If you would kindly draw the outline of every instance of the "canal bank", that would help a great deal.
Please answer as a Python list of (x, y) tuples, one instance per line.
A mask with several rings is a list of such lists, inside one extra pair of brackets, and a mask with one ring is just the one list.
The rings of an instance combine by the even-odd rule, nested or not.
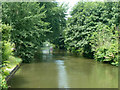
[(9, 69), (8, 68), (9, 71), (9, 75), (4, 79), (8, 82), (17, 71), (20, 67), (22, 63), (21, 61), (20, 63), (19, 63), (13, 67)]
[(20, 67), (21, 63), (22, 63), (22, 59), (20, 58), (15, 57), (11, 56), (10, 55), (9, 60), (5, 61), (4, 60), (5, 64), (2, 65), (1, 70), (2, 72), (0, 74), (1, 88), (0, 89), (4, 89), (3, 90), (8, 88), (7, 82), (9, 81), (16, 72)]
[(13, 88), (118, 88), (118, 67), (112, 66), (111, 65), (97, 62), (95, 60), (91, 59), (87, 59), (82, 57), (78, 57), (70, 54), (67, 54), (66, 51), (55, 51), (54, 53), (46, 54), (39, 54), (39, 55), (34, 62), (27, 64), (22, 64), (21, 68), (18, 70), (11, 80), (9, 80), (8, 84)]

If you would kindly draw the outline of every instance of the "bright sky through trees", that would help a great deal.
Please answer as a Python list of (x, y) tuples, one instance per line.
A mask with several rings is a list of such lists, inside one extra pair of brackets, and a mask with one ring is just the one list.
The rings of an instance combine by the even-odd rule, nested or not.
[[(66, 3), (67, 4), (69, 9), (68, 8), (67, 14), (69, 14), (72, 8), (79, 0), (55, 0), (58, 2), (62, 3)], [(70, 15), (69, 15), (66, 17), (70, 17)]]
[(68, 9), (69, 8), (67, 12), (68, 16), (66, 17), (70, 17), (70, 14), (69, 16), (71, 9), (72, 11), (73, 6), (79, 1), (90, 1), (88, 2), (94, 1), (92, 2), (97, 1), (105, 1), (103, 0), (55, 0), (60, 3), (64, 3), (68, 5)]

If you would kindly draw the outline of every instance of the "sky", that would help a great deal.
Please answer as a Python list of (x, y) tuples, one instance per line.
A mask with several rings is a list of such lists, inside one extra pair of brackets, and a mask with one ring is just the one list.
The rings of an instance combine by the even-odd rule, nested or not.
[[(56, 0), (57, 2), (61, 3), (65, 2), (64, 3), (68, 4), (69, 9), (68, 10), (67, 12), (68, 16), (66, 17), (70, 17), (70, 14), (69, 16), (71, 9), (72, 11), (73, 6), (79, 1), (82, 1), (80, 0)], [(102, 0), (84, 0), (87, 1), (104, 1)]]
[(68, 16), (66, 17), (70, 17), (70, 15), (69, 14), (72, 9), (72, 7), (80, 0), (55, 0), (58, 2), (63, 3), (63, 2), (67, 4), (68, 4), (68, 8), (69, 8), (67, 12)]

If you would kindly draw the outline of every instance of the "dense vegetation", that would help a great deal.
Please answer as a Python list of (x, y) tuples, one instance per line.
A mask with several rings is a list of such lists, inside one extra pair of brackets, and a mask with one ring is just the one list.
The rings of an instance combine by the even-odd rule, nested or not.
[(25, 2), (20, 2), (22, 3), (17, 2), (11, 3), (2, 3), (2, 22), (3, 24), (0, 30), (0, 33), (2, 33), (2, 41), (0, 42), (1, 46), (0, 48), (0, 52), (2, 55), (0, 63), (1, 72), (0, 76), (1, 88), (6, 88), (8, 87), (5, 79), (9, 74), (9, 73), (10, 72), (5, 69), (10, 67), (8, 66), (16, 62), (20, 62), (21, 60), (17, 58), (16, 59), (13, 55), (17, 56), (23, 59), (23, 62), (30, 62), (34, 60), (35, 53), (36, 53), (38, 49), (42, 46), (43, 42), (48, 41), (53, 43), (57, 45), (56, 41), (58, 41), (60, 34), (65, 26), (65, 14), (66, 10), (64, 5), (57, 5), (59, 4), (55, 2), (53, 3), (39, 3), (33, 2), (35, 3)]
[[(39, 4), (35, 3), (19, 3), (15, 2), (17, 3), (3, 3), (3, 10), (2, 8), (3, 12), (2, 17), (3, 23), (11, 25), (13, 28), (11, 32), (12, 43), (13, 42), (15, 43), (15, 47), (16, 51), (15, 54), (23, 59), (24, 62), (29, 62), (33, 59), (34, 55), (34, 51), (35, 52), (37, 47), (41, 45), (41, 42), (44, 40), (44, 33), (49, 30), (45, 27), (49, 24), (44, 22), (41, 19), (45, 17), (45, 12), (40, 11), (45, 7), (41, 7), (40, 9)], [(41, 38), (42, 36), (43, 38)]]
[(120, 13), (119, 7), (120, 7), (118, 2), (80, 2), (75, 6), (74, 6), (73, 10), (71, 13), (71, 15), (72, 17), (68, 19), (67, 27), (65, 31), (64, 30), (65, 36), (65, 43), (68, 51), (78, 54), (82, 55), (89, 58), (94, 58), (99, 61), (108, 62), (112, 64), (118, 65), (118, 27), (120, 22), (119, 15), (119, 11)]
[(2, 51), (0, 51), (2, 55), (1, 59), (2, 58), (1, 60), (3, 61), (0, 61), (1, 63), (0, 67), (1, 71), (0, 72), (0, 83), (1, 81), (0, 87), (4, 88), (8, 87), (7, 86), (5, 79), (5, 76), (9, 74), (8, 73), (5, 69), (3, 69), (2, 70), (3, 66), (7, 66), (8, 62), (7, 61), (12, 53), (12, 46), (9, 40), (10, 38), (9, 39), (10, 35), (9, 37), (10, 33), (9, 35), (11, 28), (11, 27), (6, 25), (2, 25), (2, 26), (0, 30), (1, 34), (2, 32), (2, 41), (0, 41), (0, 42), (2, 46), (1, 48), (0, 46), (0, 50)]
[[(15, 54), (23, 59), (24, 62), (32, 62), (30, 61), (34, 60), (34, 55), (38, 48), (42, 46), (42, 43), (46, 40), (50, 40), (55, 43), (54, 39), (59, 37), (60, 32), (61, 28), (62, 27), (64, 23), (62, 22), (65, 22), (64, 17), (65, 17), (64, 13), (65, 11), (63, 7), (58, 5), (57, 3), (39, 3), (33, 2), (35, 3), (28, 2), (20, 3), (16, 2), (14, 3), (3, 3), (3, 8), (2, 17), (3, 23), (11, 25), (13, 28), (11, 32), (11, 39), (15, 44), (15, 50), (16, 48)], [(46, 39), (49, 38), (51, 39)], [(51, 37), (53, 38), (50, 38)]]
[(52, 28), (50, 30), (52, 33), (47, 34), (47, 38), (46, 39), (50, 42), (56, 45), (56, 47), (60, 48), (64, 48), (64, 41), (62, 40), (63, 38), (63, 33), (62, 33), (66, 26), (66, 18), (65, 20), (66, 14), (65, 15), (67, 8), (68, 7), (64, 4), (59, 5), (59, 4), (55, 2), (56, 3), (51, 2), (47, 3), (49, 2), (43, 2), (45, 3), (40, 3), (40, 6), (45, 5), (44, 11), (45, 10), (46, 10), (46, 14), (45, 12), (46, 18), (42, 19), (46, 22), (49, 22), (50, 26), (49, 24), (48, 28)]
[[(2, 41), (0, 41), (0, 43), (2, 47), (0, 47), (0, 51), (2, 55), (1, 59), (0, 60), (1, 64), (0, 65), (0, 71), (1, 69), (0, 74), (0, 82), (1, 82), (0, 86), (1, 90), (3, 88), (7, 88), (8, 87), (5, 79), (6, 77), (7, 76), (8, 76), (10, 72), (9, 73), (9, 69), (8, 71), (7, 68), (11, 68), (12, 66), (13, 64), (17, 64), (19, 62), (18, 59), (19, 58), (15, 58), (13, 53), (14, 49), (14, 43), (11, 43), (10, 36), (10, 32), (12, 28), (11, 27), (11, 26), (3, 24), (0, 30), (0, 31), (2, 34)], [(11, 64), (12, 62), (12, 65)]]
[(78, 2), (74, 7), (71, 13), (72, 17), (67, 20), (65, 19), (66, 15), (67, 6), (63, 4), (60, 5), (56, 2), (14, 2), (9, 3), (2, 3), (2, 21), (3, 25), (0, 29), (0, 33), (2, 33), (2, 41), (0, 41), (0, 54), (2, 54), (2, 57), (0, 56), (0, 69), (2, 69), (0, 76), (0, 82), (2, 82), (2, 84), (0, 84), (2, 88), (6, 88), (7, 86), (5, 79), (5, 77), (10, 74), (9, 73), (4, 67), (8, 67), (11, 59), (12, 63), (15, 61), (17, 62), (15, 57), (14, 56), (14, 55), (19, 57), (23, 59), (23, 62), (30, 62), (34, 60), (34, 57), (38, 49), (42, 46), (45, 41), (53, 44), (57, 47), (61, 49), (66, 49), (70, 52), (74, 53), (75, 54), (85, 56), (83, 57), (93, 58), (98, 61), (103, 62), (105, 62), (118, 66), (118, 55), (120, 51), (118, 51), (118, 32), (119, 34), (118, 29), (120, 29), (120, 14), (119, 16), (120, 10), (120, 3), (118, 2)]

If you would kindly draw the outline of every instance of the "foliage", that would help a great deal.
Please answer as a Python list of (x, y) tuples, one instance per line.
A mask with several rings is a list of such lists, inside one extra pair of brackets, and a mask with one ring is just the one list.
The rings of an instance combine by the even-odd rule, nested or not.
[(13, 52), (14, 44), (11, 44), (10, 39), (10, 32), (12, 28), (11, 27), (11, 26), (3, 24), (2, 27), (1, 31), (2, 33), (2, 41), (0, 41), (0, 42), (2, 46), (1, 45), (2, 55), (2, 61), (5, 61), (9, 59), (9, 55), (10, 57), (13, 53), (11, 52)]
[(32, 61), (34, 57), (34, 53), (36, 52), (37, 48), (41, 46), (43, 41), (45, 40), (45, 33), (49, 32), (49, 29), (46, 27), (50, 24), (48, 23), (43, 21), (42, 19), (45, 18), (45, 11), (42, 11), (44, 7), (44, 5), (40, 7), (39, 8), (39, 4), (35, 2), (34, 3), (28, 2), (19, 2), (21, 3), (16, 2), (12, 3), (3, 3), (3, 7), (2, 11), (3, 17), (2, 15), (3, 22), (11, 25), (13, 29), (11, 31), (11, 39), (15, 44), (15, 50), (16, 48), (15, 54), (23, 59), (23, 62), (30, 62)]
[(50, 29), (51, 33), (48, 33), (47, 36), (47, 40), (54, 44), (59, 48), (63, 48), (64, 44), (63, 41), (64, 43), (63, 39), (64, 41), (62, 34), (63, 31), (66, 26), (66, 18), (65, 20), (66, 13), (65, 15), (67, 8), (68, 7), (64, 4), (60, 4), (56, 2), (44, 2), (39, 4), (41, 5), (40, 6), (44, 5), (45, 6), (44, 10), (46, 10), (46, 14), (45, 12), (46, 18), (42, 19), (46, 22), (48, 22), (51, 24), (47, 27), (50, 28), (52, 29)]
[(1, 45), (2, 44), (0, 48), (2, 56), (2, 58), (0, 60), (1, 61), (0, 68), (1, 69), (0, 72), (0, 82), (1, 84), (0, 85), (1, 89), (7, 89), (8, 88), (7, 83), (5, 78), (9, 75), (9, 71), (6, 69), (11, 67), (10, 66), (10, 65), (15, 64), (15, 65), (18, 64), (17, 62), (21, 63), (20, 62), (23, 60), (19, 59), (18, 59), (13, 56), (14, 54), (13, 53), (14, 49), (14, 45), (15, 44), (11, 43), (10, 36), (11, 36), (10, 31), (12, 30), (11, 26), (4, 24), (3, 23), (1, 27), (2, 27), (0, 30), (2, 34), (2, 41), (0, 41)]
[[(118, 31), (114, 25), (112, 28), (107, 27), (109, 26), (104, 25), (100, 25), (98, 29), (99, 32), (97, 33), (98, 32), (94, 32), (90, 39), (91, 39), (92, 52), (93, 50), (94, 52), (94, 58), (99, 61), (108, 62), (115, 65), (118, 65), (118, 52), (119, 54), (118, 47)], [(114, 34), (113, 32), (114, 30)]]
[(5, 88), (3, 89), (8, 88), (7, 83), (5, 80), (5, 75), (0, 74), (0, 89)]
[(1, 51), (2, 57), (0, 61), (1, 61), (0, 68), (1, 69), (0, 74), (0, 80), (1, 84), (0, 87), (3, 88), (8, 88), (7, 85), (7, 83), (5, 79), (6, 76), (10, 74), (9, 73), (6, 69), (7, 68), (9, 68), (8, 65), (10, 62), (8, 60), (9, 58), (12, 54), (13, 49), (12, 51), (13, 46), (10, 42), (9, 39), (10, 41), (10, 33), (11, 27), (8, 25), (3, 24), (1, 27), (0, 32), (1, 30), (2, 36), (2, 41), (0, 41), (1, 45), (0, 49)]
[[(2, 6), (3, 7), (2, 12), (2, 17), (3, 23), (11, 25), (13, 29), (11, 31), (11, 39), (15, 44), (15, 50), (16, 48), (15, 54), (23, 59), (23, 62), (32, 62), (30, 61), (34, 60), (34, 55), (38, 48), (41, 47), (44, 41), (48, 41), (58, 46), (60, 38), (59, 37), (66, 24), (65, 15), (66, 9), (64, 5), (59, 5), (58, 3), (54, 2), (42, 2), (38, 3), (34, 2), (23, 2), (17, 3), (19, 2), (15, 2), (13, 3), (3, 3)], [(63, 41), (60, 43), (63, 44)]]
[[(71, 13), (72, 18), (68, 18), (67, 23), (67, 27), (64, 31), (65, 42), (67, 50), (77, 54), (79, 54), (89, 58), (94, 58), (98, 60), (99, 61), (110, 61), (110, 63), (118, 63), (118, 59), (117, 61), (118, 55), (118, 42), (117, 35), (118, 37), (117, 29), (115, 29), (119, 24), (119, 18), (118, 20), (119, 14), (119, 4), (116, 2), (78, 2)], [(108, 57), (109, 54), (109, 60), (106, 58), (104, 57)], [(114, 55), (114, 57), (111, 57), (111, 55)], [(107, 46), (109, 45), (110, 47)]]
[(9, 59), (9, 55), (10, 56), (14, 54), (11, 52), (13, 52), (13, 48), (14, 44), (12, 44), (8, 41), (3, 41), (2, 50), (2, 60), (4, 61)]
[(10, 32), (12, 29), (12, 27), (8, 25), (4, 24), (2, 26), (2, 40), (4, 40), (8, 41), (9, 40), (11, 36)]

